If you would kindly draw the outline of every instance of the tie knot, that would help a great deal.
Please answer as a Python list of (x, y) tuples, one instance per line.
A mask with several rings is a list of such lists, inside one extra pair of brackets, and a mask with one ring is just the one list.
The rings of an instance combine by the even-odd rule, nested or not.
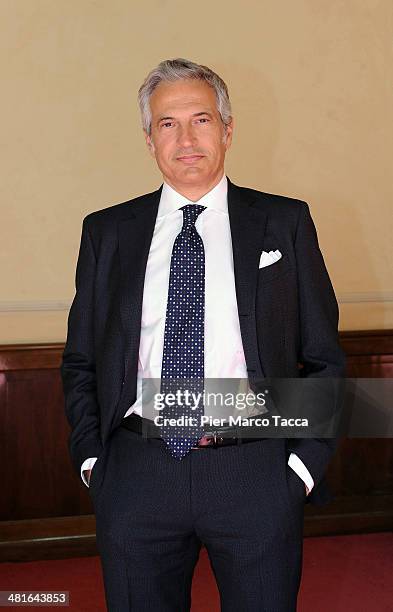
[(197, 204), (188, 204), (180, 208), (183, 212), (183, 228), (184, 228), (190, 225), (194, 225), (199, 215), (207, 207)]

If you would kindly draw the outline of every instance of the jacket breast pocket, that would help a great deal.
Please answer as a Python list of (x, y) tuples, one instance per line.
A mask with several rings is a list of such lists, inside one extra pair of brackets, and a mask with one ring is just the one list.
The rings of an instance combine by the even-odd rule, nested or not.
[(277, 261), (267, 266), (259, 268), (258, 275), (258, 285), (263, 285), (269, 282), (280, 278), (290, 272), (295, 270), (294, 266), (290, 262), (285, 254)]

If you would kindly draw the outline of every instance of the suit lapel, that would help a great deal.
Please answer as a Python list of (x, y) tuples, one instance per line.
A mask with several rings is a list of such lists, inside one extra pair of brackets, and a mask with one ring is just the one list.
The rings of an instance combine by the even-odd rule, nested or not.
[(153, 235), (162, 188), (162, 184), (158, 190), (139, 199), (132, 206), (129, 215), (118, 222), (118, 234), (121, 272), (121, 291), (120, 302), (121, 316), (125, 337), (125, 368), (126, 378), (131, 374), (136, 373), (138, 360), (144, 281), (149, 251)]
[(235, 282), (240, 328), (249, 376), (260, 377), (264, 376), (258, 352), (255, 305), (260, 255), (262, 251), (267, 218), (267, 214), (260, 205), (255, 205), (256, 199), (251, 190), (237, 186), (228, 179), (228, 209), (232, 240)]

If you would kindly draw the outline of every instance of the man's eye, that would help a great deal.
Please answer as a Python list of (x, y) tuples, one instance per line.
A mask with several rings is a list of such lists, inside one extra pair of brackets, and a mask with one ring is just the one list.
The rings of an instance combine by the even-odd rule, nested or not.
[(200, 118), (199, 121), (202, 122), (207, 122), (210, 120), (207, 118)]
[(163, 127), (165, 127), (173, 125), (173, 123), (171, 122), (166, 122), (160, 125)]

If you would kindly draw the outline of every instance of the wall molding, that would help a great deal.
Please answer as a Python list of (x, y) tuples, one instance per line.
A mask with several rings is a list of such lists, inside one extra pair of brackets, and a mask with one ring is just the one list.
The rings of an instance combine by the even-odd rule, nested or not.
[[(0, 313), (36, 312), (68, 312), (71, 306), (72, 299), (60, 299), (56, 300), (26, 300), (0, 301)], [(349, 292), (337, 294), (337, 299), (339, 304), (381, 303), (393, 303), (393, 292), (377, 292)]]
[(46, 312), (50, 311), (54, 312), (61, 311), (68, 311), (70, 308), (72, 300), (60, 300), (26, 300), (4, 301), (0, 301), (0, 312), (14, 313), (19, 312)]
[(378, 291), (374, 292), (353, 292), (341, 293), (337, 295), (338, 304), (351, 303), (355, 304), (360, 303), (369, 303), (373, 302), (382, 303), (386, 303), (393, 302), (393, 292), (381, 292)]

